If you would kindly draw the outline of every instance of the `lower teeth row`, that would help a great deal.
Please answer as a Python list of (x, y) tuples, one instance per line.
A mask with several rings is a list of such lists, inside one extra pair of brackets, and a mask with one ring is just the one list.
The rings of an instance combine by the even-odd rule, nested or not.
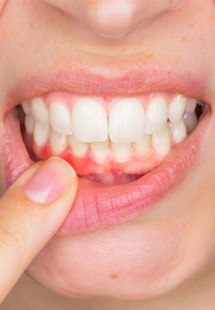
[(111, 156), (116, 161), (127, 161), (133, 155), (140, 157), (144, 156), (152, 150), (157, 152), (158, 156), (165, 157), (169, 152), (172, 145), (179, 143), (185, 139), (187, 135), (192, 132), (197, 125), (198, 119), (195, 110), (193, 113), (185, 112), (182, 119), (177, 123), (167, 122), (165, 127), (156, 134), (149, 135), (145, 134), (140, 141), (133, 143), (114, 143), (109, 140), (102, 142), (86, 143), (75, 140), (73, 136), (60, 134), (54, 131), (47, 125), (45, 125), (35, 120), (31, 114), (25, 115), (25, 121), (24, 119), (26, 133), (33, 136), (33, 141), (36, 152), (40, 149), (49, 144), (53, 155), (61, 155), (69, 147), (74, 157), (83, 157), (87, 154), (90, 153), (96, 162), (103, 162), (106, 158)]

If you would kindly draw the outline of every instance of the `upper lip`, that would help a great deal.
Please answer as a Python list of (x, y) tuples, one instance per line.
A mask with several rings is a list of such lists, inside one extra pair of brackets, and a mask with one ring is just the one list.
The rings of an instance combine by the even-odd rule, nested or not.
[(87, 95), (114, 96), (131, 96), (154, 92), (165, 92), (180, 93), (190, 97), (198, 98), (206, 101), (206, 79), (204, 74), (200, 73), (193, 73), (189, 71), (181, 70), (179, 73), (169, 66), (145, 65), (137, 69), (132, 68), (128, 69), (121, 69), (117, 72), (113, 70), (90, 70), (78, 69), (71, 66), (61, 67), (33, 74), (31, 77), (24, 78), (16, 84), (9, 94), (6, 103), (5, 112), (9, 111), (22, 101), (53, 91), (66, 91), (78, 94)]

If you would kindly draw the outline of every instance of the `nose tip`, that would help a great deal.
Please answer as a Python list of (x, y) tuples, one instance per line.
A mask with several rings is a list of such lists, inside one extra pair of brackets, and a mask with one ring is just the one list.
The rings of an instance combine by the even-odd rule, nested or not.
[(98, 35), (106, 37), (115, 37), (117, 38), (122, 36), (127, 33), (131, 30), (135, 23), (136, 8), (135, 1), (107, 0), (105, 1), (97, 1), (93, 7), (88, 11), (87, 22), (89, 27), (95, 31)]
[(85, 25), (100, 36), (106, 37), (117, 38), (124, 36), (128, 33), (133, 31), (139, 26), (140, 22), (147, 22), (151, 21), (159, 16), (166, 11), (180, 7), (185, 0), (116, 0), (90, 0), (85, 13)]

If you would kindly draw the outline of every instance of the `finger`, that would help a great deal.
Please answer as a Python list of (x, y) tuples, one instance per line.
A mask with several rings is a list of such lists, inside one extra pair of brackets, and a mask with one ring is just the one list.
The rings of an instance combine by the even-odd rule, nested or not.
[(57, 158), (52, 158), (44, 162), (37, 163), (27, 170), (15, 182), (4, 195), (0, 201), (0, 303), (5, 297), (32, 260), (59, 229), (66, 217), (74, 201), (77, 189), (77, 178), (75, 173), (71, 166), (61, 159)]

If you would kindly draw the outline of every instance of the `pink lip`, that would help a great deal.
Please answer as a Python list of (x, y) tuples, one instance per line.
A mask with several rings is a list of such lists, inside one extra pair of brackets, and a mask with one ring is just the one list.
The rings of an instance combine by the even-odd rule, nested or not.
[[(78, 194), (74, 205), (70, 213), (61, 228), (57, 234), (80, 233), (121, 223), (141, 214), (154, 206), (155, 202), (157, 202), (170, 192), (180, 180), (182, 180), (187, 170), (192, 164), (197, 156), (204, 136), (210, 114), (208, 112), (202, 119), (195, 130), (182, 144), (177, 146), (160, 166), (136, 181), (128, 184), (108, 186), (97, 184), (86, 179), (80, 178), (80, 185)], [(160, 91), (179, 92), (191, 97), (204, 99), (205, 91), (205, 81), (203, 74), (199, 75), (202, 78), (192, 78), (185, 75), (173, 73), (166, 69), (162, 70), (146, 67), (144, 71), (136, 71), (129, 74), (124, 73), (115, 78), (109, 76), (108, 78), (93, 74), (79, 71), (68, 71), (60, 70), (40, 75), (35, 76), (18, 84), (12, 92), (8, 100), (5, 110), (7, 112), (19, 102), (54, 90), (60, 90), (86, 94), (118, 95), (141, 94), (154, 91)], [(5, 125), (6, 129), (3, 137), (3, 141), (12, 141), (4, 153), (4, 155), (1, 159), (5, 163), (7, 180), (9, 185), (28, 165), (29, 167), (32, 163), (20, 138), (14, 134), (14, 120), (8, 120)]]

